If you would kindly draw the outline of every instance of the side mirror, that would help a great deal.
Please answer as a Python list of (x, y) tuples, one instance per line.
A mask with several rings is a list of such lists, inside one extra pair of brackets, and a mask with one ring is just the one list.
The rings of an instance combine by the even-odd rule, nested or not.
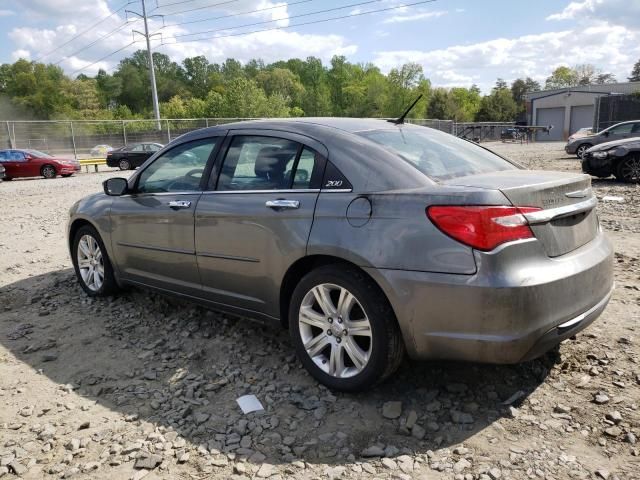
[(103, 186), (105, 194), (111, 196), (121, 196), (127, 192), (128, 184), (126, 178), (115, 177), (117, 178), (110, 178), (103, 182)]

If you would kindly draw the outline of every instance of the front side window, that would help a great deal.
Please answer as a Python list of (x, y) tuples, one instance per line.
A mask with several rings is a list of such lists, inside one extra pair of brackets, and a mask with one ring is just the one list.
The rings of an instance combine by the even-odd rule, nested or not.
[(630, 123), (628, 124), (621, 125), (614, 127), (613, 127), (609, 130), (610, 134), (618, 135), (622, 135), (631, 133), (634, 124)]
[(146, 144), (145, 146), (145, 150), (148, 152), (155, 152), (160, 150), (160, 148), (158, 145), (152, 144)]
[(400, 128), (394, 129), (373, 130), (357, 132), (357, 134), (383, 146), (388, 150), (402, 158), (428, 177), (437, 181), (477, 174), (506, 170), (518, 169), (516, 166), (495, 154), (472, 143), (449, 134), (428, 128)]
[(200, 183), (208, 160), (216, 145), (218, 138), (208, 138), (179, 145), (166, 152), (159, 157), (140, 174), (137, 189), (138, 193), (159, 193), (168, 192), (201, 191)]
[[(315, 163), (315, 155), (313, 151), (306, 148), (301, 150), (301, 145), (293, 141), (279, 138), (258, 136), (235, 136), (232, 141), (226, 155), (218, 183), (217, 190), (223, 191), (246, 190), (275, 190), (295, 188), (309, 188), (310, 183)], [(296, 171), (298, 160), (303, 162)]]
[(7, 162), (8, 160), (8, 152), (4, 151), (0, 151), (0, 162)]

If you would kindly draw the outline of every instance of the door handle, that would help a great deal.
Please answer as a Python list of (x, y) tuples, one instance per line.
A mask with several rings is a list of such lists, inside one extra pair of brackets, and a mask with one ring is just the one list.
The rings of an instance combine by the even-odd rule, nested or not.
[(191, 204), (191, 201), (177, 200), (176, 201), (172, 201), (168, 202), (168, 206), (173, 209), (185, 209), (190, 208)]
[(265, 206), (272, 209), (276, 210), (283, 209), (298, 209), (300, 205), (300, 201), (294, 200), (279, 199), (277, 200), (272, 200), (266, 201)]

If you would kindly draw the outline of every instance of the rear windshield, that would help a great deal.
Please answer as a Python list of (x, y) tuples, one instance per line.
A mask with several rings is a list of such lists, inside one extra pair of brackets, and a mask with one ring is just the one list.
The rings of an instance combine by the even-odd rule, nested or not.
[(383, 146), (408, 162), (428, 177), (434, 180), (445, 180), (453, 178), (498, 171), (517, 169), (515, 165), (492, 153), (472, 143), (443, 132), (424, 127), (424, 128), (406, 128), (362, 131), (357, 133)]

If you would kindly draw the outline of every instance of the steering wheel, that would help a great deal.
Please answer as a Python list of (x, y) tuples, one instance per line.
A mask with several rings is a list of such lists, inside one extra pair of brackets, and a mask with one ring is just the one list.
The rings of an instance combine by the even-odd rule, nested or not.
[[(167, 191), (174, 191), (184, 189), (192, 189), (194, 185), (199, 183), (203, 173), (204, 173), (204, 168), (197, 168), (189, 171), (185, 173), (182, 177), (171, 182), (167, 187)], [(200, 174), (197, 176), (195, 175)]]

